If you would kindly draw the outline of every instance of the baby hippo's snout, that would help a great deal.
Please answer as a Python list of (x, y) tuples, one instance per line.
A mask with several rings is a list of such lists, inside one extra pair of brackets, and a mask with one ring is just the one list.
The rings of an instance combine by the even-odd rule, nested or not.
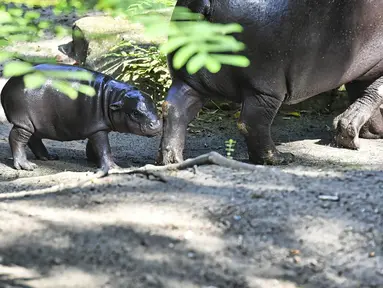
[(149, 125), (150, 130), (151, 130), (155, 133), (159, 133), (161, 130), (162, 126), (162, 122), (159, 120), (154, 120), (156, 121), (152, 121)]
[[(148, 137), (152, 137), (156, 136), (162, 132), (162, 126), (163, 128), (162, 120), (158, 113), (154, 102), (149, 95), (146, 94), (137, 89), (135, 89), (130, 91), (125, 95), (124, 100), (121, 104), (123, 107), (122, 111), (125, 119), (121, 129), (120, 130), (125, 130), (130, 132), (134, 134)], [(122, 118), (117, 115), (116, 117), (115, 126), (119, 126), (116, 122), (121, 122)]]
[(162, 120), (159, 119), (156, 114), (156, 119), (154, 119), (148, 123), (144, 129), (146, 131), (143, 131), (145, 135), (146, 135), (149, 137), (153, 137), (159, 135), (162, 131)]

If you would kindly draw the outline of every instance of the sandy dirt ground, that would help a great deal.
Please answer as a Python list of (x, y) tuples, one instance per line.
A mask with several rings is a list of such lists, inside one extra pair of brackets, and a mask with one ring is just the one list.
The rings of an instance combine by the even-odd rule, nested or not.
[[(13, 169), (7, 138), (10, 125), (1, 125), (0, 175), (0, 287), (238, 287), (383, 287), (383, 206), (381, 161), (382, 141), (362, 141), (361, 151), (350, 151), (329, 146), (330, 137), (326, 127), (332, 116), (285, 120), (280, 116), (274, 128), (275, 139), (281, 142), (279, 149), (295, 153), (298, 161), (286, 167), (258, 167), (254, 172), (233, 170), (210, 165), (166, 174), (167, 183), (136, 175), (109, 176), (88, 186), (51, 193), (40, 193), (38, 189), (80, 181), (96, 169), (85, 160), (85, 144), (81, 141), (66, 142), (45, 141), (49, 150), (60, 154), (61, 160), (48, 162), (36, 161), (29, 150), (29, 157), (40, 167), (32, 172), (18, 172)], [(246, 149), (232, 118), (224, 118), (220, 124), (195, 121), (194, 133), (189, 133), (185, 154), (186, 159), (213, 150), (225, 154), (223, 142), (230, 137), (238, 141), (234, 155), (236, 159), (246, 159)], [(124, 167), (138, 166), (154, 162), (159, 139), (112, 133), (111, 138), (113, 152), (118, 164)], [(320, 200), (323, 195), (338, 196), (338, 201)]]
[[(279, 115), (273, 127), (273, 136), (280, 150), (295, 153), (296, 161), (288, 166), (278, 167), (259, 166), (252, 172), (219, 167), (212, 165), (165, 174), (166, 183), (139, 175), (112, 175), (87, 185), (52, 193), (42, 189), (61, 184), (79, 183), (96, 170), (85, 158), (85, 141), (63, 142), (44, 140), (49, 150), (58, 154), (61, 160), (47, 162), (37, 161), (28, 149), (28, 157), (39, 166), (34, 172), (13, 170), (8, 138), (11, 125), (7, 123), (0, 124), (0, 288), (27, 288), (172, 287), (237, 288), (336, 288), (378, 288), (383, 287), (383, 140), (362, 140), (359, 152), (331, 146), (331, 121), (335, 115), (304, 115), (287, 119)], [(202, 113), (189, 129), (184, 158), (194, 157), (214, 150), (225, 155), (225, 140), (231, 138), (237, 141), (234, 159), (247, 160), (247, 149), (230, 113), (211, 114)], [(149, 138), (111, 133), (110, 137), (113, 153), (117, 163), (123, 167), (136, 167), (154, 162), (160, 138)], [(325, 200), (323, 196), (333, 196), (333, 201)]]

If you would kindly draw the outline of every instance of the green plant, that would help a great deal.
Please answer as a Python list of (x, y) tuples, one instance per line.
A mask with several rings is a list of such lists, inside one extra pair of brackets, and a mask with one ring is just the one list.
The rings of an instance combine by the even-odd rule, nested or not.
[(232, 139), (228, 139), (230, 140), (225, 141), (226, 151), (226, 157), (230, 159), (232, 159), (232, 153), (236, 150), (234, 149), (236, 142), (236, 141)]
[(179, 69), (186, 65), (186, 69), (190, 75), (199, 71), (200, 69), (205, 68), (212, 73), (216, 73), (220, 71), (222, 64), (230, 65), (240, 67), (246, 67), (250, 65), (250, 62), (246, 56), (236, 54), (245, 49), (245, 44), (236, 40), (232, 33), (242, 33), (243, 27), (236, 23), (227, 24), (213, 23), (206, 21), (202, 15), (191, 11), (185, 7), (175, 7), (173, 11), (172, 20), (169, 24), (164, 24), (157, 20), (157, 25), (153, 25), (153, 18), (148, 19), (144, 17), (139, 18), (142, 23), (146, 25), (149, 35), (160, 35), (164, 33), (169, 37), (168, 41), (160, 46), (160, 51), (165, 54), (174, 53), (173, 63), (174, 69)]
[(118, 80), (129, 82), (138, 87), (143, 91), (151, 95), (157, 104), (161, 105), (163, 99), (171, 85), (172, 81), (167, 65), (167, 61), (166, 56), (159, 51), (158, 47), (150, 45), (138, 45), (130, 41), (123, 41), (112, 48), (110, 53), (105, 56), (113, 56), (119, 58), (118, 62), (106, 70), (106, 73), (113, 73), (118, 70), (119, 72)]

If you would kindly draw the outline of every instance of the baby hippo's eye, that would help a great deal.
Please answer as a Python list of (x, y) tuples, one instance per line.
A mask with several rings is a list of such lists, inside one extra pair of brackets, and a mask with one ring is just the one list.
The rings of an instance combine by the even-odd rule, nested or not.
[(135, 117), (139, 117), (140, 115), (140, 113), (136, 110), (134, 111), (133, 112), (133, 116)]

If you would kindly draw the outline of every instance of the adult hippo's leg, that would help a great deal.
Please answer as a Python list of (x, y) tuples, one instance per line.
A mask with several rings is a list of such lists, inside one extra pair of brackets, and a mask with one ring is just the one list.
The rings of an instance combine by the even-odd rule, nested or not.
[(15, 126), (14, 125), (10, 132), (9, 137), (9, 141), (13, 158), (14, 164), (14, 168), (18, 170), (23, 169), (21, 170), (26, 170), (30, 171), (34, 169), (37, 165), (27, 160), (25, 148), (28, 142), (32, 135), (32, 133), (22, 128)]
[(99, 158), (98, 158), (96, 153), (91, 142), (88, 140), (86, 147), (86, 156), (89, 161), (97, 164), (98, 166), (99, 164)]
[[(336, 142), (338, 146), (353, 149), (357, 149), (360, 147), (359, 136), (362, 127), (366, 122), (369, 126), (373, 123), (374, 128), (379, 128), (378, 114), (375, 114), (380, 110), (378, 110), (383, 101), (383, 90), (381, 86), (383, 83), (383, 77), (382, 77), (373, 82), (356, 81), (348, 84), (347, 89), (353, 93), (360, 91), (359, 98), (355, 100), (355, 102), (350, 105), (347, 110), (335, 118), (333, 124), (336, 131)], [(369, 118), (372, 122), (368, 124)], [(371, 128), (366, 126), (369, 130)]]
[(271, 136), (271, 125), (282, 103), (277, 97), (263, 94), (248, 93), (244, 98), (240, 118), (238, 124), (238, 128), (245, 137), (247, 144), (250, 161), (255, 164), (279, 165), (284, 164), (288, 164), (294, 160), (293, 154), (289, 153), (282, 153), (277, 150)]
[(178, 163), (183, 161), (183, 151), (185, 143), (187, 125), (192, 121), (203, 106), (206, 100), (197, 92), (187, 84), (177, 80), (173, 80), (173, 83), (165, 100), (162, 107), (163, 115), (163, 132), (158, 156), (156, 162), (159, 164), (163, 164)]
[(109, 143), (108, 132), (104, 131), (99, 131), (89, 137), (89, 140), (93, 148), (94, 154), (95, 152), (96, 159), (100, 159), (97, 162), (98, 167), (100, 168), (100, 172), (104, 175), (106, 175), (110, 169), (119, 168), (117, 164), (114, 161), (112, 157), (110, 145)]
[[(364, 124), (360, 130), (359, 137), (367, 139), (376, 139), (383, 138), (383, 116), (380, 110), (379, 106), (374, 112), (370, 119)], [(349, 83), (345, 85), (351, 103), (354, 103), (357, 99), (361, 97), (366, 89), (371, 85), (371, 81), (367, 82), (363, 81), (355, 81)]]
[(376, 109), (373, 115), (362, 127), (359, 136), (360, 138), (371, 139), (378, 139), (383, 138), (383, 116), (380, 108)]
[(59, 159), (58, 155), (53, 153), (49, 153), (46, 148), (42, 141), (43, 140), (39, 138), (34, 135), (32, 135), (29, 140), (28, 142), (28, 146), (34, 154), (37, 159), (45, 161), (50, 160), (57, 160)]

